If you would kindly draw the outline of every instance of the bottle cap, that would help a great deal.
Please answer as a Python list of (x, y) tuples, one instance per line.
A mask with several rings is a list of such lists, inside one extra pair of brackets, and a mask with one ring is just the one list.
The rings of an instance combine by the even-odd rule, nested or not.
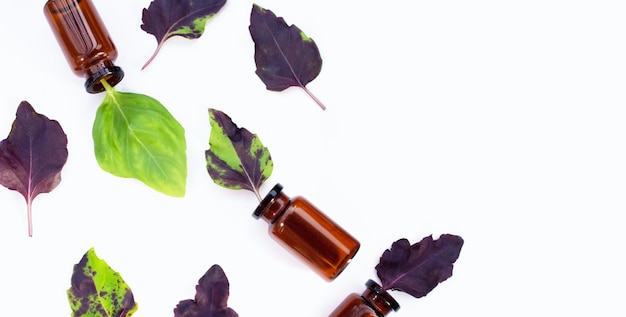
[(272, 189), (265, 197), (257, 207), (253, 213), (253, 217), (257, 219), (260, 218), (263, 213), (263, 211), (268, 204), (282, 191), (283, 186), (279, 183), (277, 183)]
[(370, 279), (366, 283), (367, 289), (376, 295), (371, 297), (375, 302), (371, 304), (383, 304), (388, 307), (389, 307), (395, 311), (399, 311), (400, 307), (399, 303), (384, 289), (377, 283)]
[(87, 92), (92, 94), (99, 93), (105, 91), (105, 89), (100, 80), (106, 80), (109, 85), (114, 86), (120, 82), (124, 78), (124, 73), (121, 67), (112, 65), (97, 69), (94, 73), (91, 73), (85, 83), (85, 88)]

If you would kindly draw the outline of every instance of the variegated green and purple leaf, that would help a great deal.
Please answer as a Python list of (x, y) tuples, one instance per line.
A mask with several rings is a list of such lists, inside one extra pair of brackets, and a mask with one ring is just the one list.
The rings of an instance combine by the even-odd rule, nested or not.
[(142, 12), (142, 23), (141, 28), (146, 32), (155, 36), (158, 45), (153, 54), (141, 69), (146, 68), (156, 56), (165, 42), (170, 38), (174, 36), (179, 36), (190, 39), (195, 39), (200, 37), (204, 32), (207, 21), (211, 19), (225, 4), (227, 0), (153, 0), (148, 8), (144, 8)]
[(243, 189), (252, 191), (260, 199), (259, 189), (263, 182), (269, 178), (273, 169), (273, 163), (269, 151), (262, 143), (259, 137), (244, 128), (240, 128), (232, 121), (230, 117), (221, 111), (214, 109), (209, 109), (209, 117), (211, 129), (209, 141), (210, 148), (205, 151), (206, 165), (208, 173), (216, 184), (229, 189)]
[(67, 291), (68, 298), (72, 311), (72, 317), (129, 317), (138, 310), (138, 306), (134, 299), (133, 293), (120, 274), (112, 269), (105, 261), (97, 257), (93, 248), (87, 251), (78, 264), (74, 265), (74, 268), (71, 280), (71, 286)]
[(249, 30), (255, 46), (254, 58), (256, 65), (256, 73), (270, 91), (282, 91), (290, 87), (301, 87), (322, 109), (326, 108), (322, 102), (307, 89), (306, 85), (317, 77), (321, 71), (322, 61), (320, 53), (316, 43), (294, 24), (288, 26), (283, 17), (278, 17), (271, 11), (254, 4), (251, 12)]

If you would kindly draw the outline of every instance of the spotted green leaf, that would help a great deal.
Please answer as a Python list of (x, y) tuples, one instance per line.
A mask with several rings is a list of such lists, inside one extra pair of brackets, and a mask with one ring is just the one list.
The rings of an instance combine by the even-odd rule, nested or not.
[(135, 93), (120, 92), (103, 81), (106, 89), (106, 95), (97, 111), (92, 131), (95, 153), (98, 164), (103, 170), (120, 177), (137, 179), (154, 189), (169, 196), (180, 197), (185, 196), (187, 171), (186, 154), (186, 141), (183, 127), (159, 101), (149, 96)]
[(246, 129), (237, 127), (228, 115), (216, 109), (209, 109), (210, 124), (211, 128), (209, 143), (210, 147), (205, 152), (207, 170), (210, 176), (216, 184), (229, 189), (243, 189), (253, 191), (260, 200), (259, 188), (269, 178), (273, 170), (273, 163), (269, 151), (262, 143), (259, 137)]
[(120, 274), (112, 269), (106, 262), (98, 257), (92, 247), (84, 255), (78, 264), (74, 265), (74, 268), (71, 280), (71, 286), (67, 291), (68, 300), (72, 310), (72, 317), (129, 317), (137, 311), (138, 307), (130, 288), (125, 282)]

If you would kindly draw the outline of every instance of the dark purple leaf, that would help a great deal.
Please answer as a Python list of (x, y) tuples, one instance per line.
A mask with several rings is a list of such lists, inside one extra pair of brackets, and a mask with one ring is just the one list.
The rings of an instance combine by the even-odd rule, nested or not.
[(453, 266), (459, 255), (464, 242), (461, 237), (444, 233), (438, 240), (433, 240), (432, 236), (425, 237), (418, 243), (411, 245), (407, 239), (401, 239), (393, 243), (390, 249), (386, 250), (381, 257), (376, 270), (382, 286), (385, 290), (398, 290), (409, 294), (417, 298), (425, 296), (440, 283), (452, 276)]
[(213, 265), (200, 279), (196, 288), (195, 300), (188, 299), (180, 301), (174, 310), (174, 317), (237, 317), (238, 315), (235, 311), (227, 306), (229, 291), (229, 283), (223, 269), (218, 265)]
[(223, 187), (231, 189), (243, 189), (252, 191), (260, 199), (259, 189), (263, 182), (269, 178), (273, 170), (273, 163), (269, 151), (261, 142), (260, 138), (246, 129), (237, 127), (228, 115), (216, 109), (209, 109), (211, 130), (209, 142), (210, 148), (205, 153), (207, 171), (215, 183)]
[(51, 192), (61, 182), (61, 171), (68, 158), (67, 137), (59, 123), (35, 112), (32, 106), (26, 101), (22, 101), (18, 107), (15, 120), (8, 137), (0, 143), (0, 184), (23, 195), (27, 203), (28, 229), (29, 236), (32, 236), (32, 202), (38, 194)]
[(211, 19), (225, 4), (227, 0), (153, 0), (147, 9), (143, 8), (142, 17), (143, 24), (140, 26), (144, 31), (155, 36), (158, 45), (154, 53), (145, 64), (142, 69), (146, 67), (156, 56), (165, 41), (174, 36), (181, 36), (185, 38), (192, 39), (198, 38), (203, 34), (207, 21)]
[(282, 17), (278, 17), (271, 11), (254, 4), (251, 11), (249, 31), (255, 44), (255, 53), (256, 73), (265, 84), (267, 89), (273, 91), (281, 91), (293, 86), (301, 87), (322, 109), (326, 109), (321, 101), (314, 96), (305, 86), (317, 77), (321, 70), (322, 64), (321, 56), (316, 43), (295, 25), (288, 26)]

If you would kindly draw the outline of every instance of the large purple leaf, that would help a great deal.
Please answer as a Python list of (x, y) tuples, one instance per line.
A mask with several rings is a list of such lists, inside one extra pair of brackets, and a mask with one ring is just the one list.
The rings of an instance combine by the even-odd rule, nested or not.
[(243, 189), (253, 191), (260, 200), (259, 188), (270, 176), (273, 170), (273, 163), (269, 151), (261, 142), (259, 137), (244, 128), (240, 128), (232, 121), (230, 117), (221, 111), (214, 109), (209, 109), (211, 130), (209, 142), (210, 147), (205, 153), (207, 171), (215, 183), (223, 187), (231, 189)]
[(303, 31), (293, 24), (289, 26), (282, 17), (278, 17), (271, 11), (254, 4), (251, 11), (249, 31), (255, 44), (255, 53), (256, 73), (265, 84), (267, 89), (273, 91), (281, 91), (293, 86), (301, 87), (321, 108), (325, 109), (323, 103), (313, 95), (306, 85), (318, 76), (321, 70), (322, 62), (321, 56), (317, 46), (313, 39), (305, 35)]
[(200, 279), (196, 287), (196, 294), (194, 300), (189, 299), (180, 301), (174, 310), (174, 317), (238, 317), (238, 315), (233, 309), (228, 307), (227, 303), (229, 294), (229, 282), (222, 268), (218, 265), (213, 265)]
[(425, 237), (419, 242), (411, 245), (407, 239), (401, 239), (393, 243), (390, 249), (386, 250), (381, 257), (376, 269), (378, 276), (381, 280), (382, 287), (387, 290), (398, 290), (409, 294), (417, 298), (425, 296), (440, 283), (452, 276), (453, 264), (458, 259), (463, 243), (463, 239), (457, 235), (443, 234), (438, 240), (433, 240), (432, 236)]
[(156, 56), (166, 40), (174, 36), (181, 36), (185, 38), (192, 39), (198, 38), (203, 34), (207, 21), (211, 19), (225, 4), (227, 0), (153, 0), (148, 8), (144, 8), (142, 14), (142, 23), (141, 28), (146, 32), (155, 36), (158, 45), (154, 53), (144, 65), (143, 68), (147, 67), (148, 65)]
[(26, 101), (22, 101), (18, 107), (11, 131), (6, 139), (0, 142), (0, 184), (23, 195), (27, 203), (28, 229), (29, 236), (33, 235), (32, 222), (32, 202), (38, 194), (51, 192), (61, 181), (61, 171), (68, 158), (67, 137), (59, 123), (43, 115), (36, 113), (32, 106)]

